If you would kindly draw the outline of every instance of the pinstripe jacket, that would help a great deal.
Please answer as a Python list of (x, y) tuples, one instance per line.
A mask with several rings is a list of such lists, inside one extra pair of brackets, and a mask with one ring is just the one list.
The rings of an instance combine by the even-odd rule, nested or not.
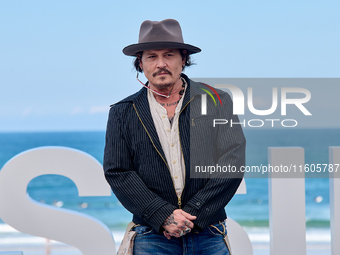
[[(243, 177), (242, 173), (233, 177), (225, 173), (218, 175), (219, 178), (194, 178), (195, 167), (204, 165), (213, 166), (234, 166), (238, 169), (245, 164), (245, 139), (240, 125), (235, 125), (231, 128), (227, 125), (211, 128), (212, 124), (212, 119), (227, 119), (237, 123), (239, 117), (232, 115), (232, 102), (230, 97), (226, 92), (218, 91), (224, 107), (216, 106), (212, 100), (207, 100), (207, 115), (201, 115), (201, 104), (202, 84), (194, 82), (182, 74), (188, 84), (179, 118), (179, 131), (181, 146), (185, 164), (185, 184), (181, 197), (177, 197), (167, 162), (158, 137), (150, 111), (147, 96), (147, 89), (143, 88), (138, 92), (113, 105), (110, 110), (107, 126), (104, 159), (103, 165), (106, 179), (116, 196), (125, 208), (133, 214), (133, 222), (150, 226), (160, 232), (163, 231), (162, 224), (169, 215), (176, 209), (180, 208), (197, 217), (194, 222), (196, 228), (202, 229), (213, 223), (224, 220), (226, 216), (224, 208), (234, 195)], [(193, 134), (200, 139), (192, 139)]]

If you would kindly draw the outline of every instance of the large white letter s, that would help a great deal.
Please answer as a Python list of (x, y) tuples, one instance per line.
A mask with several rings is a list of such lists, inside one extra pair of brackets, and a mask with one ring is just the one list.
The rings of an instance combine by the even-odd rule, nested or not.
[(83, 255), (107, 255), (116, 253), (114, 240), (110, 231), (107, 226), (95, 218), (73, 211), (54, 207), (37, 202), (28, 196), (27, 191), (27, 186), (30, 181), (39, 175), (54, 174), (61, 175), (67, 177), (73, 181), (78, 188), (79, 196), (111, 196), (111, 190), (104, 177), (101, 164), (91, 156), (81, 151), (63, 147), (42, 147), (24, 152), (16, 156), (6, 163), (0, 172), (0, 218), (6, 223), (19, 231), (29, 234), (59, 241), (68, 244), (77, 248), (81, 251)]

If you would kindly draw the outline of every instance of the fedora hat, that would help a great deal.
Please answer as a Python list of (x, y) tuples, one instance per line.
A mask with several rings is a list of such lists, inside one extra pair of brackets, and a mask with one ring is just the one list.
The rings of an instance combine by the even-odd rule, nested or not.
[(153, 21), (147, 20), (142, 23), (140, 28), (139, 37), (138, 43), (127, 46), (123, 50), (123, 54), (130, 56), (136, 56), (137, 53), (141, 51), (156, 49), (183, 49), (187, 50), (189, 54), (197, 53), (201, 51), (201, 49), (189, 44), (185, 44), (183, 39), (182, 32), (179, 22), (173, 19), (166, 19), (161, 21)]

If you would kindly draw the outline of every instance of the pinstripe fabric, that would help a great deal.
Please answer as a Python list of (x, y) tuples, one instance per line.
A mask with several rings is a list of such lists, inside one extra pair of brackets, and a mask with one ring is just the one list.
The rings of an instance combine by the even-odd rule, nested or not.
[[(111, 107), (107, 124), (106, 141), (104, 156), (104, 168), (105, 176), (113, 191), (124, 207), (133, 214), (133, 221), (139, 224), (151, 226), (158, 231), (162, 231), (162, 223), (174, 210), (179, 208), (178, 200), (164, 154), (151, 115), (147, 98), (147, 90), (143, 87), (139, 92), (117, 103)], [(224, 208), (233, 196), (241, 182), (241, 178), (226, 178), (204, 179), (190, 178), (190, 165), (194, 157), (190, 153), (190, 144), (198, 143), (200, 147), (197, 155), (207, 155), (210, 161), (214, 164), (226, 165), (230, 164), (239, 167), (245, 164), (245, 140), (241, 128), (227, 129), (220, 129), (218, 142), (212, 146), (207, 140), (193, 141), (190, 137), (190, 130), (195, 130), (190, 126), (195, 117), (199, 118), (200, 112), (200, 95), (202, 91), (198, 88), (199, 84), (189, 80), (184, 74), (183, 76), (187, 81), (188, 87), (183, 100), (182, 110), (179, 117), (179, 128), (180, 138), (186, 169), (185, 186), (181, 197), (182, 209), (192, 215), (196, 215), (195, 226), (202, 229), (215, 222), (223, 220), (227, 217)], [(215, 111), (213, 116), (233, 118), (234, 122), (238, 120), (237, 116), (232, 116), (232, 103), (230, 97), (225, 93), (221, 93), (222, 102), (228, 106), (228, 112), (216, 112), (217, 107), (213, 108), (208, 105), (208, 111)], [(216, 138), (216, 132), (208, 135), (206, 139)]]

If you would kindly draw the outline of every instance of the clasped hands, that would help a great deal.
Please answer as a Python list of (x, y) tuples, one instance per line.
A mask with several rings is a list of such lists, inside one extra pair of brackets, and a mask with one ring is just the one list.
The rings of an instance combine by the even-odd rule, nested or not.
[(189, 233), (194, 226), (194, 223), (191, 221), (196, 219), (196, 216), (192, 216), (192, 215), (180, 209), (177, 209), (173, 211), (173, 212), (164, 222), (162, 225), (165, 230), (166, 231), (163, 231), (164, 236), (168, 238), (169, 239), (171, 239), (171, 236), (177, 237), (177, 238)]

